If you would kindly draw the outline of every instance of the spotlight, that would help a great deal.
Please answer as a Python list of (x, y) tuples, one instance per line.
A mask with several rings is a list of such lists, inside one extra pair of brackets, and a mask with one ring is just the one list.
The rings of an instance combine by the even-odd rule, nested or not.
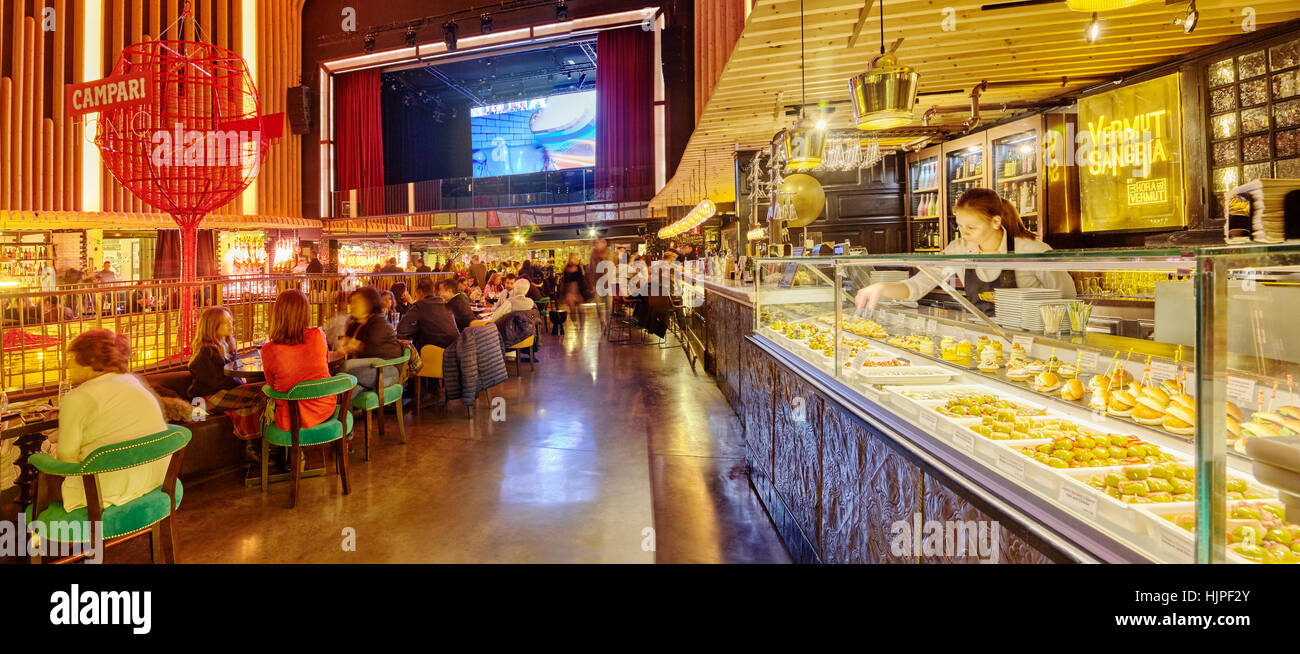
[(567, 0), (556, 0), (555, 6), (556, 18), (557, 21), (566, 21), (569, 19), (568, 12)]
[(363, 38), (363, 46), (364, 52), (368, 54), (374, 52), (376, 39), (375, 35), (372, 33), (368, 33)]
[(490, 15), (485, 13), (480, 16), (480, 25), (482, 34), (491, 34), (493, 30), (493, 17)]
[(816, 122), (816, 128), (819, 130), (826, 130), (828, 125), (827, 121), (825, 119), (821, 119)]
[(455, 51), (457, 48), (457, 41), (459, 26), (453, 19), (443, 24), (444, 34), (444, 40), (448, 51)]
[(1196, 7), (1195, 0), (1192, 0), (1189, 4), (1187, 14), (1180, 19), (1175, 19), (1174, 24), (1178, 24), (1182, 26), (1184, 33), (1191, 34), (1196, 27), (1199, 17), (1199, 13)]
[(413, 25), (407, 27), (404, 35), (406, 47), (413, 47), (416, 45), (418, 34), (416, 27)]
[(1097, 13), (1093, 12), (1091, 19), (1085, 31), (1085, 40), (1089, 43), (1095, 43), (1100, 38), (1101, 32), (1101, 25)]

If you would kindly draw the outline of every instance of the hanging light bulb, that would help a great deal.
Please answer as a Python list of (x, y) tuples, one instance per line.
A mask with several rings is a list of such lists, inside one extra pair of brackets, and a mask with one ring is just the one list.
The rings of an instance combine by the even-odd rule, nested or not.
[(902, 65), (894, 55), (885, 52), (883, 0), (882, 0), (880, 20), (880, 54), (870, 62), (867, 71), (849, 80), (849, 89), (858, 128), (864, 130), (882, 130), (906, 125), (912, 121), (912, 109), (915, 104), (919, 75), (913, 68)]
[(1094, 12), (1085, 32), (1085, 40), (1089, 43), (1096, 43), (1100, 37), (1101, 31), (1101, 25), (1097, 13)]

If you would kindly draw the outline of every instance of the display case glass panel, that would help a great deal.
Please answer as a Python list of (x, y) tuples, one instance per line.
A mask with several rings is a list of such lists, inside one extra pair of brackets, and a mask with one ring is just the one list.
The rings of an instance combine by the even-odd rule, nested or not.
[[(1286, 506), (1300, 496), (1300, 347), (1287, 307), (1300, 302), (1300, 247), (1275, 247), (1132, 252), (1054, 252), (1035, 256), (993, 255), (976, 258), (939, 255), (760, 260), (755, 333), (810, 363), (858, 395), (911, 424), (917, 432), (1001, 479), (1016, 492), (1110, 538), (1140, 559), (1164, 562), (1294, 563), (1300, 560), (1300, 506)], [(908, 281), (860, 313), (853, 297), (870, 283)], [(1143, 300), (1142, 318), (1112, 299)], [(1140, 329), (1119, 329), (1124, 322), (1138, 322)]]

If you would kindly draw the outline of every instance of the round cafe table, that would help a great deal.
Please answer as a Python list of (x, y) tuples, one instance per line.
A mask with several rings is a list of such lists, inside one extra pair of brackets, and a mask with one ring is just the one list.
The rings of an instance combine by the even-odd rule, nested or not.
[[(229, 377), (244, 379), (246, 383), (266, 382), (260, 356), (255, 355), (243, 358), (223, 368), (224, 374)], [(329, 351), (328, 356), (328, 369), (333, 376), (342, 370), (346, 357), (343, 352)]]

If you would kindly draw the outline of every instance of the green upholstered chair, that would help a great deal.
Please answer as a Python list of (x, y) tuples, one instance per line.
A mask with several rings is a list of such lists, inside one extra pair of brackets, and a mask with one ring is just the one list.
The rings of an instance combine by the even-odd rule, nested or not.
[[(286, 392), (277, 392), (268, 385), (262, 387), (263, 393), (270, 398), (287, 401), (290, 415), (290, 431), (281, 430), (272, 422), (263, 426), (261, 483), (263, 492), (267, 491), (269, 467), (269, 444), (290, 448), (290, 463), (292, 479), (290, 507), (296, 506), (301, 475), (302, 448), (334, 444), (336, 467), (340, 477), (344, 495), (350, 494), (345, 436), (353, 429), (353, 419), (348, 408), (357, 380), (353, 375), (340, 374), (331, 377), (297, 383)], [(301, 428), (300, 401), (323, 398), (337, 396), (337, 405), (334, 416), (319, 424), (308, 428)]]
[[(33, 504), (25, 509), (28, 524), (40, 529), (48, 537), (58, 534), (60, 542), (90, 544), (102, 539), (105, 549), (123, 541), (148, 533), (151, 538), (154, 561), (176, 562), (175, 537), (171, 518), (182, 501), (183, 487), (178, 478), (185, 447), (190, 442), (191, 432), (183, 427), (170, 424), (166, 430), (140, 438), (109, 444), (96, 449), (79, 462), (65, 462), (43, 453), (32, 454), (28, 462), (39, 471)], [(99, 496), (98, 475), (141, 466), (171, 456), (163, 483), (160, 487), (125, 504), (103, 507)], [(61, 502), (51, 502), (46, 487), (47, 477), (81, 477), (88, 506), (68, 512)], [(40, 563), (41, 557), (33, 554), (32, 563)], [(67, 558), (73, 560), (85, 557), (84, 553)]]
[(399, 380), (392, 380), (392, 384), (386, 384), (384, 378), (384, 367), (404, 365), (410, 360), (410, 348), (404, 348), (403, 354), (399, 358), (374, 362), (373, 367), (377, 369), (376, 391), (367, 390), (356, 394), (352, 401), (351, 408), (365, 412), (365, 459), (370, 461), (370, 439), (376, 410), (380, 411), (378, 422), (378, 436), (383, 437), (383, 429), (382, 408), (396, 402), (398, 428), (401, 441), (404, 445), (407, 441), (404, 423), (404, 413), (402, 405), (403, 386)]

